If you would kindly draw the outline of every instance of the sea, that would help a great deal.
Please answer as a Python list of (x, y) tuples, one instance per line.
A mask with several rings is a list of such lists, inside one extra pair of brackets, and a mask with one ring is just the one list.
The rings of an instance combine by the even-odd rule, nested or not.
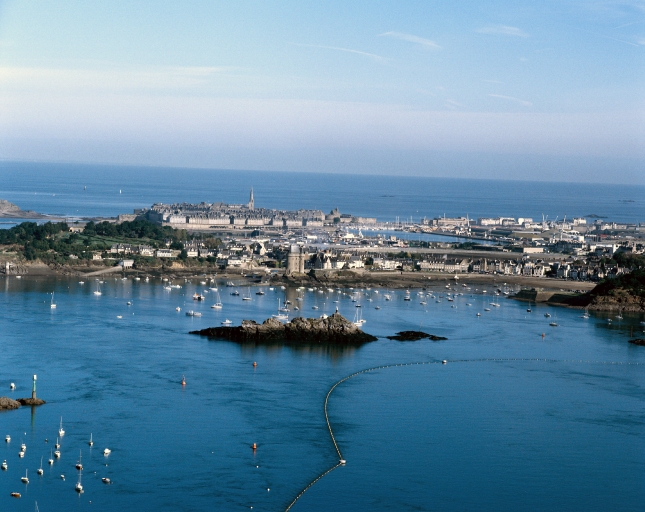
[[(43, 406), (0, 412), (0, 460), (7, 460), (8, 469), (0, 472), (0, 510), (46, 512), (136, 510), (239, 511), (306, 511), (502, 511), (535, 510), (636, 511), (645, 501), (645, 348), (627, 342), (635, 336), (645, 337), (645, 315), (594, 314), (581, 319), (581, 311), (517, 302), (506, 297), (518, 289), (499, 280), (488, 286), (430, 278), (423, 295), (382, 289), (306, 289), (252, 286), (242, 278), (229, 287), (215, 275), (175, 281), (181, 288), (167, 289), (159, 278), (137, 280), (108, 274), (100, 279), (59, 276), (0, 277), (0, 396), (30, 397), (34, 374)], [(434, 181), (355, 177), (274, 174), (192, 171), (156, 175), (151, 169), (127, 172), (121, 168), (89, 168), (47, 173), (38, 165), (38, 173), (22, 172), (21, 179), (2, 180), (0, 196), (25, 208), (56, 214), (111, 215), (157, 202), (202, 201), (243, 202), (252, 183), (257, 204), (283, 208), (301, 207), (338, 208), (359, 214), (416, 215), (403, 207), (418, 205), (428, 217), (443, 211), (429, 200), (450, 188), (474, 200), (454, 200), (477, 215), (534, 215), (541, 204), (526, 191), (515, 203), (496, 209), (476, 194), (477, 184), (453, 181), (451, 186)], [(379, 338), (359, 347), (276, 344), (262, 346), (214, 340), (188, 333), (230, 320), (235, 325), (246, 319), (262, 320), (277, 313), (278, 302), (291, 301), (291, 315), (317, 316), (338, 311), (350, 320), (364, 318), (363, 330)], [(575, 215), (594, 213), (625, 221), (641, 219), (633, 204), (609, 200), (609, 196), (642, 201), (630, 188), (597, 188), (596, 203), (579, 208), (551, 198), (544, 210)], [(447, 339), (402, 342), (386, 338), (403, 330), (421, 330)], [(485, 183), (494, 199), (521, 183)], [(66, 434), (59, 439), (61, 456), (49, 465), (61, 422)], [(385, 194), (410, 198), (383, 197), (383, 207), (370, 204), (363, 191), (374, 200)], [(348, 184), (372, 179), (374, 184), (347, 191)], [(326, 397), (328, 418), (340, 455), (331, 439), (324, 408)], [(193, 301), (193, 293), (204, 294), (206, 301)], [(74, 492), (80, 477), (85, 492)], [(82, 474), (74, 468), (79, 459), (84, 467)], [(27, 446), (24, 457), (19, 456), (21, 442)], [(209, 307), (221, 299), (222, 310)]]

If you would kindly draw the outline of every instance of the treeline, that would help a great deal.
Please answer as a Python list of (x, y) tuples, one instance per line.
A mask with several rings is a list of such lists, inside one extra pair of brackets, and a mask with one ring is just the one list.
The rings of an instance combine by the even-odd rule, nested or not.
[(119, 224), (111, 223), (106, 221), (98, 223), (88, 222), (83, 230), (83, 234), (91, 236), (102, 236), (114, 238), (120, 237), (133, 239), (142, 238), (158, 241), (163, 241), (166, 239), (170, 239), (174, 241), (183, 241), (189, 238), (186, 230), (179, 230), (166, 226), (162, 227), (145, 220), (136, 220), (134, 221), (127, 221)]
[(7, 245), (18, 244), (22, 245), (33, 242), (44, 241), (59, 233), (69, 231), (69, 227), (66, 222), (54, 223), (49, 222), (39, 225), (34, 222), (24, 222), (7, 230), (0, 230), (0, 245)]

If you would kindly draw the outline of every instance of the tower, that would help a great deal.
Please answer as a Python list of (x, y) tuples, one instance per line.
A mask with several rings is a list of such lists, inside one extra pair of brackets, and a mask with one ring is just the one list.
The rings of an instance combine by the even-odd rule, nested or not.
[(32, 399), (35, 399), (36, 397), (36, 387), (37, 375), (34, 374), (33, 376), (32, 395)]
[(251, 186), (250, 195), (250, 199), (248, 204), (248, 208), (251, 210), (255, 209), (254, 208), (254, 196), (253, 189)]

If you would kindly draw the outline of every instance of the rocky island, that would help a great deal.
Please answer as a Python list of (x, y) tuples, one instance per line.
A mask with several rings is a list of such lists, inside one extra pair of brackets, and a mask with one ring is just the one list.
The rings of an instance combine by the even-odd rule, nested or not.
[(18, 206), (4, 199), (0, 199), (0, 218), (9, 218), (32, 219), (44, 219), (49, 217), (31, 210), (23, 210)]
[(377, 338), (364, 332), (337, 312), (325, 318), (306, 318), (298, 317), (289, 322), (284, 323), (272, 317), (259, 324), (252, 320), (244, 320), (241, 326), (231, 327), (213, 327), (189, 333), (194, 334), (239, 342), (257, 342), (261, 343), (286, 342), (309, 344), (324, 344), (357, 345), (377, 340)]

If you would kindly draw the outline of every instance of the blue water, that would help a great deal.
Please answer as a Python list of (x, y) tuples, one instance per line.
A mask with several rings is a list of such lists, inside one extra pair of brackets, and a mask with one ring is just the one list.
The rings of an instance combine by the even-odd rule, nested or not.
[(112, 216), (151, 206), (155, 202), (205, 202), (247, 203), (250, 187), (254, 186), (256, 206), (283, 209), (316, 208), (327, 212), (337, 206), (342, 212), (375, 217), (382, 221), (429, 218), (445, 215), (479, 217), (501, 216), (541, 218), (543, 214), (551, 219), (595, 214), (619, 222), (645, 222), (645, 186), (454, 179), (357, 175), (321, 174), (101, 166), (97, 165), (24, 163), (0, 162), (0, 197), (27, 209), (64, 216)]
[[(218, 324), (222, 320), (263, 319), (275, 312), (278, 298), (296, 299), (296, 290), (273, 290), (246, 303), (222, 289), (223, 310), (211, 310), (212, 293), (203, 304), (189, 299), (203, 285), (182, 282), (182, 290), (164, 291), (161, 282), (106, 279), (101, 297), (94, 296), (95, 282), (80, 285), (75, 278), (0, 278), (0, 389), (10, 397), (29, 396), (32, 374), (38, 374), (38, 393), (49, 403), (32, 411), (29, 407), (0, 414), (0, 437), (10, 433), (13, 441), (0, 445), (0, 459), (7, 459), (9, 470), (0, 474), (0, 510), (32, 511), (37, 500), (41, 511), (97, 510), (283, 510), (306, 484), (338, 461), (324, 421), (323, 400), (332, 383), (358, 370), (398, 362), (449, 360), (448, 364), (386, 368), (354, 377), (334, 390), (329, 403), (330, 420), (347, 463), (318, 482), (295, 504), (293, 511), (542, 510), (641, 510), (645, 498), (645, 348), (627, 344), (630, 329), (640, 332), (641, 315), (608, 324), (604, 314), (584, 321), (577, 311), (538, 306), (529, 314), (524, 304), (496, 297), (501, 307), (483, 311), (493, 297), (467, 290), (453, 302), (429, 300), (425, 307), (416, 296), (408, 303), (398, 291), (386, 302), (382, 293), (361, 297), (366, 331), (381, 336), (416, 327), (448, 337), (448, 341), (403, 343), (384, 339), (356, 348), (239, 345), (187, 335), (188, 331)], [(352, 318), (356, 309), (347, 294), (304, 292), (302, 314), (331, 313), (337, 299), (341, 313)], [(61, 415), (65, 426), (61, 459), (50, 468), (47, 463)], [(85, 493), (79, 497), (74, 491), (79, 450), (83, 453)], [(471, 361), (489, 358), (550, 358), (558, 361)], [(202, 318), (184, 316), (186, 308), (202, 311)], [(24, 459), (17, 458), (21, 439), (28, 445)], [(57, 309), (50, 310), (50, 293), (55, 290)], [(561, 325), (549, 328), (546, 311)], [(43, 455), (45, 476), (35, 474)], [(30, 485), (19, 482), (28, 468)], [(100, 483), (103, 476), (112, 478), (113, 486)], [(86, 443), (92, 433), (95, 444), (91, 451)], [(15, 491), (23, 493), (19, 501), (8, 496)], [(104, 447), (113, 449), (108, 458), (101, 455)], [(9, 391), (8, 382), (16, 382), (17, 391)], [(178, 384), (184, 373), (188, 386)]]

